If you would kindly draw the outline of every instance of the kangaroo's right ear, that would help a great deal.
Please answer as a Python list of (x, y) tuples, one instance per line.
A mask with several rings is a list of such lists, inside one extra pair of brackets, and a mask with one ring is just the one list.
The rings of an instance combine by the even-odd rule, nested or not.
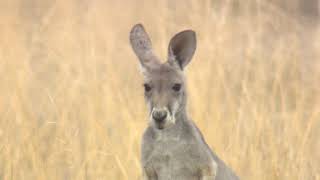
[(150, 39), (144, 28), (141, 24), (136, 24), (132, 29), (130, 33), (130, 42), (133, 49), (135, 53), (139, 59), (141, 64), (143, 68), (147, 68), (147, 69), (151, 68), (156, 65), (160, 64), (157, 58), (154, 54), (152, 48), (152, 44)]

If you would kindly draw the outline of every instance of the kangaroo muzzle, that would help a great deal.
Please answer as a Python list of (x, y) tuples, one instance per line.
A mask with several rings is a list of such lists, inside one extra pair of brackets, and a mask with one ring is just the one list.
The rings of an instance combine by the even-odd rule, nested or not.
[(166, 108), (153, 108), (152, 112), (151, 113), (151, 117), (153, 122), (156, 127), (156, 128), (160, 129), (164, 129), (166, 125), (166, 124), (170, 119), (170, 115), (171, 117), (169, 110)]

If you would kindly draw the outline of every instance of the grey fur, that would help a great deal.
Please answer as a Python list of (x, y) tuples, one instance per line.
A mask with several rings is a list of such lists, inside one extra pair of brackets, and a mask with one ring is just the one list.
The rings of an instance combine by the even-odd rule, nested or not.
[[(188, 116), (186, 110), (187, 99), (185, 85), (185, 78), (182, 70), (191, 60), (196, 48), (196, 36), (194, 31), (188, 30), (179, 33), (171, 39), (169, 46), (168, 61), (162, 64), (153, 52), (150, 39), (141, 24), (137, 24), (132, 29), (130, 36), (130, 41), (133, 49), (139, 59), (142, 66), (145, 84), (145, 99), (150, 111), (149, 124), (143, 135), (142, 144), (141, 160), (144, 179), (149, 180), (238, 180), (238, 178), (228, 166), (214, 154), (206, 143), (200, 131)], [(162, 122), (158, 122), (153, 115), (154, 111), (167, 114)]]

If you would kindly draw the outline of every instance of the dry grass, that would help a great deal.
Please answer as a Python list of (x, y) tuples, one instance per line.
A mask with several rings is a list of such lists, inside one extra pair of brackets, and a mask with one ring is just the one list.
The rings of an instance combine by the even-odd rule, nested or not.
[(193, 28), (198, 34), (198, 47), (195, 58), (187, 70), (190, 114), (202, 131), (209, 144), (239, 175), (242, 179), (263, 180), (277, 179), (304, 180), (320, 180), (320, 120), (319, 65), (320, 35), (316, 28), (309, 28), (274, 5), (261, 0), (259, 6), (254, 6), (253, 0), (247, 1), (234, 13), (229, 2), (217, 4), (212, 1), (181, 0), (175, 1), (130, 1), (96, 0), (92, 1), (36, 0), (29, 1), (1, 0), (0, 12), (0, 179), (8, 180), (13, 179), (139, 179), (140, 173), (139, 161), (140, 137), (146, 125), (146, 112), (141, 85), (142, 81), (138, 69), (138, 62), (128, 43), (128, 33), (133, 25), (138, 22), (143, 22), (150, 34), (157, 52), (164, 60), (169, 39), (174, 33), (187, 28)]

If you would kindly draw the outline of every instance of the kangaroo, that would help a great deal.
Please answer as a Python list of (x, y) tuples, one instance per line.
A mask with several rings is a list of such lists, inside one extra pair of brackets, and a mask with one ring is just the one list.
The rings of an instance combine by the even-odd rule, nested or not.
[(130, 39), (131, 45), (140, 62), (142, 73), (144, 77), (144, 95), (149, 111), (149, 124), (143, 135), (141, 151), (141, 161), (143, 173), (143, 179), (148, 180), (238, 180), (238, 177), (226, 166), (224, 162), (217, 157), (211, 150), (205, 141), (200, 131), (187, 114), (186, 110), (187, 100), (186, 83), (183, 71), (185, 67), (191, 60), (196, 49), (196, 35), (194, 31), (190, 30), (183, 31), (175, 35), (170, 41), (168, 51), (168, 60), (162, 64), (153, 51), (151, 41), (142, 24), (137, 24), (132, 29), (130, 33)]

